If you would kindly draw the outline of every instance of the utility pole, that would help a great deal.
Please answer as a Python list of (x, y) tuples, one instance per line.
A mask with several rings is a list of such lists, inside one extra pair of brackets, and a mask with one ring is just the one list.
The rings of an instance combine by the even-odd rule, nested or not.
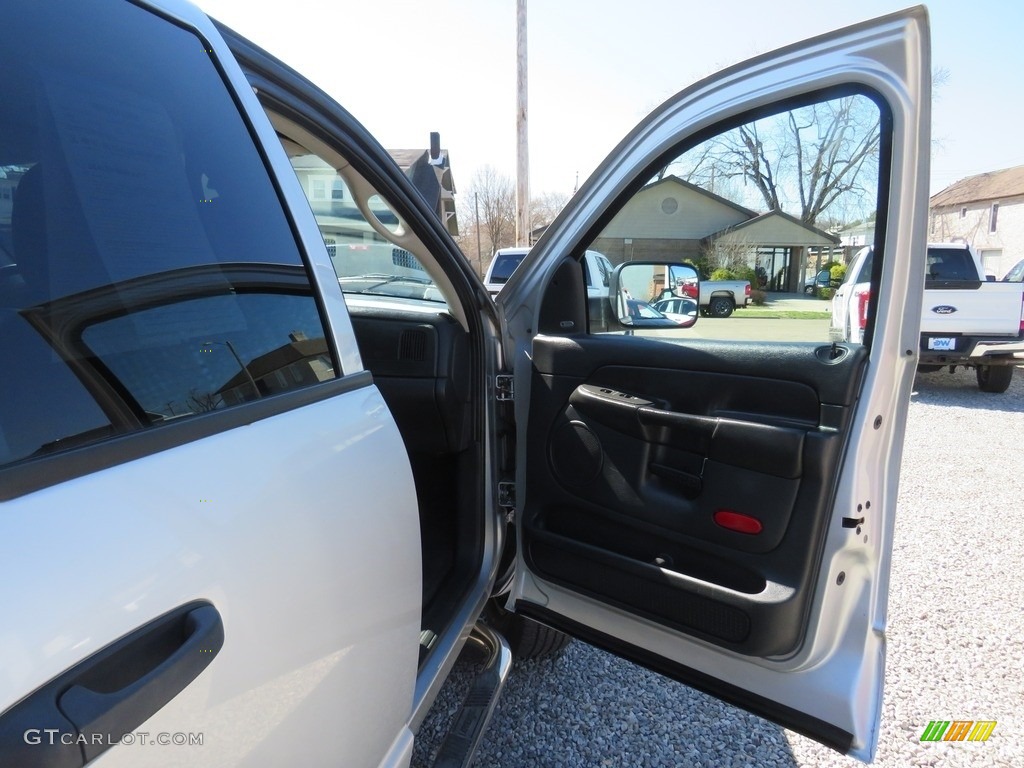
[(477, 271), (480, 276), (483, 277), (482, 252), (478, 197), (478, 193), (474, 192), (475, 223), (477, 247)]
[(530, 246), (529, 185), (528, 133), (527, 112), (527, 25), (526, 0), (517, 0), (517, 161), (516, 204), (516, 246)]

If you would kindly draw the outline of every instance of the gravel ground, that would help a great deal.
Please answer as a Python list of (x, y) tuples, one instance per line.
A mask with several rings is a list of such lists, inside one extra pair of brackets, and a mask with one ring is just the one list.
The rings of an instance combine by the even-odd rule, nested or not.
[[(1006, 395), (989, 395), (978, 392), (972, 371), (918, 376), (912, 400), (903, 461), (889, 611), (889, 645), (882, 733), (874, 765), (889, 768), (913, 766), (1024, 766), (1024, 621), (1015, 574), (1024, 561), (1024, 375), (1019, 371)], [(801, 736), (577, 641), (556, 659), (516, 663), (476, 757), (476, 766), (565, 766), (857, 766), (861, 764)], [(919, 739), (929, 720), (995, 720), (999, 722), (988, 742), (920, 743)], [(470, 664), (437, 701), (418, 738), (413, 766), (427, 765), (458, 699), (458, 686)]]

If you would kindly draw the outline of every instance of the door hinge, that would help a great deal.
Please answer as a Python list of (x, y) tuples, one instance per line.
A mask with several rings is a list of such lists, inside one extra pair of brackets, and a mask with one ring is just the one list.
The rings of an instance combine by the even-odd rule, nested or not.
[(516, 505), (516, 484), (513, 482), (498, 482), (498, 505), (506, 512), (506, 516), (510, 523), (513, 519)]
[(495, 392), (497, 401), (514, 401), (514, 382), (512, 374), (498, 374), (495, 378)]

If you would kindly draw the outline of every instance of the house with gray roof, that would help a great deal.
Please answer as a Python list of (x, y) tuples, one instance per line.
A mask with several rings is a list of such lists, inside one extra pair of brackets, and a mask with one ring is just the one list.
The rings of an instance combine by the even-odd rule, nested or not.
[(707, 255), (716, 256), (719, 263), (738, 263), (764, 270), (771, 290), (797, 292), (801, 290), (806, 273), (813, 274), (839, 244), (839, 238), (780, 211), (756, 212), (675, 176), (667, 176), (640, 189), (613, 218), (591, 247), (607, 255), (614, 265), (625, 261), (654, 258), (696, 261)]

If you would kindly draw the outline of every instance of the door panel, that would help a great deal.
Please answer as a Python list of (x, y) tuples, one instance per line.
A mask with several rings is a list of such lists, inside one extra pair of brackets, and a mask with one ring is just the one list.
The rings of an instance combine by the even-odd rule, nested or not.
[(780, 351), (791, 367), (760, 375), (748, 374), (763, 361), (763, 349), (734, 348), (715, 358), (724, 373), (699, 370), (700, 361), (711, 356), (700, 344), (659, 344), (656, 359), (631, 337), (595, 336), (567, 345), (558, 337), (537, 337), (527, 455), (547, 458), (527, 463), (530, 502), (523, 520), (526, 564), (540, 576), (618, 605), (686, 633), (746, 655), (773, 656), (792, 653), (800, 642), (815, 580), (817, 560), (806, 553), (820, 551), (825, 520), (818, 512), (832, 496), (857, 382), (862, 378), (866, 356), (862, 348), (834, 361), (818, 357), (814, 344), (794, 344)]
[[(13, 257), (0, 302), (0, 505), (0, 765), (47, 764), (51, 745), (72, 765), (106, 746), (102, 765), (274, 765), (294, 763), (298, 744), (306, 763), (376, 765), (407, 732), (418, 660), (422, 579), (415, 485), (401, 435), (370, 374), (362, 369), (337, 279), (319, 280), (329, 256), (289, 165), (243, 74), (208, 19), (189, 5), (176, 20), (129, 2), (21, 4), (0, 23), (0, 175), (11, 198), (0, 218), (0, 236)], [(156, 626), (148, 623), (194, 601), (208, 606)], [(25, 721), (21, 704), (42, 714)]]
[[(517, 430), (518, 569), (509, 606), (866, 760), (874, 754), (881, 711), (888, 578), (902, 442), (918, 347), (927, 204), (930, 72), (927, 15), (918, 7), (798, 44), (711, 76), (667, 101), (620, 143), (535, 246), (497, 299), (507, 324), (506, 357), (514, 362)], [(582, 291), (563, 279), (588, 250), (602, 253), (616, 269), (627, 262), (693, 263), (703, 279), (748, 281), (753, 305), (791, 296), (804, 302), (804, 279), (847, 257), (835, 232), (857, 220), (874, 222), (876, 258), (870, 278), (869, 321), (862, 344), (832, 344), (825, 303), (798, 317), (742, 306), (690, 328), (640, 331), (628, 336), (599, 333), (600, 323), (578, 317)], [(640, 304), (680, 297), (687, 288), (651, 280), (622, 295)]]

